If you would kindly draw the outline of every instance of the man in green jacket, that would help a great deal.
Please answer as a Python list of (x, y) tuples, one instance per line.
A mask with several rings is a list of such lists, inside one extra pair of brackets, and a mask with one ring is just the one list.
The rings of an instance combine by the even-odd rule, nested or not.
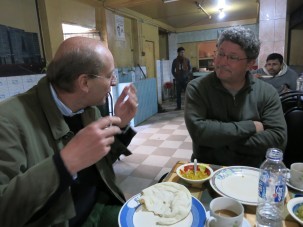
[(127, 155), (131, 154), (127, 147), (135, 133), (128, 125), (137, 110), (137, 99), (135, 86), (131, 85), (125, 88), (115, 104), (115, 116), (101, 117), (100, 112), (94, 105), (104, 104), (114, 78), (114, 62), (112, 54), (100, 41), (82, 37), (75, 37), (63, 41), (48, 68), (46, 76), (39, 81), (37, 85), (28, 91), (0, 103), (0, 223), (1, 227), (35, 226), (39, 227), (52, 226), (118, 226), (118, 211), (125, 200), (123, 194), (116, 185), (112, 163), (122, 154)]
[(275, 88), (269, 84), (253, 77), (249, 72), (259, 54), (260, 42), (252, 31), (239, 26), (229, 28), (222, 32), (218, 40), (216, 55), (214, 60), (215, 68), (215, 72), (203, 78), (193, 80), (188, 84), (185, 99), (185, 122), (193, 142), (193, 151), (192, 160), (196, 159), (200, 162), (222, 165), (241, 165), (259, 167), (264, 159), (267, 149), (273, 147), (284, 149), (287, 141), (287, 130), (279, 96)]

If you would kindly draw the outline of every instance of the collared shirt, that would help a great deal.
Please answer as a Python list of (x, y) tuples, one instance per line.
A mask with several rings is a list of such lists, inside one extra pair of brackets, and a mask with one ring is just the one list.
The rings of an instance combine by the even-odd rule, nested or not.
[(61, 113), (65, 116), (67, 116), (71, 117), (77, 114), (80, 114), (84, 112), (84, 110), (82, 109), (74, 113), (74, 112), (63, 103), (61, 101), (58, 97), (56, 93), (56, 92), (51, 84), (50, 85), (51, 93), (54, 100)]

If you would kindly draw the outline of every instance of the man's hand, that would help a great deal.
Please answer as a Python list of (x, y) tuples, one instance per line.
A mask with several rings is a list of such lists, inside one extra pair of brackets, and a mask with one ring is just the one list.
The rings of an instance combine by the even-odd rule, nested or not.
[(256, 78), (260, 78), (261, 76), (261, 74), (254, 74), (252, 75)]
[(77, 172), (94, 164), (108, 154), (110, 150), (110, 146), (114, 141), (114, 136), (121, 132), (120, 128), (115, 125), (121, 124), (121, 119), (118, 117), (104, 117), (90, 124), (86, 127), (79, 131), (75, 136), (61, 151), (61, 157), (66, 167), (72, 176), (77, 173)]
[(135, 115), (137, 111), (138, 105), (138, 101), (136, 93), (136, 89), (134, 85), (130, 83), (130, 85), (125, 87), (122, 92), (117, 101), (114, 108), (115, 116), (117, 116), (121, 119), (121, 123), (117, 125), (121, 128), (123, 128), (128, 125), (131, 120)]
[(254, 121), (255, 127), (256, 127), (256, 131), (257, 133), (263, 131), (264, 131), (264, 127), (262, 123), (258, 121)]

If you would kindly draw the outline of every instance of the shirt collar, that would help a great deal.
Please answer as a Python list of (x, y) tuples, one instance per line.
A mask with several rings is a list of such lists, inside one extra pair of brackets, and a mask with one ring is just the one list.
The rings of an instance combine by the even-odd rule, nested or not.
[(82, 109), (74, 113), (74, 112), (63, 103), (61, 101), (58, 97), (56, 93), (56, 92), (51, 84), (50, 85), (51, 93), (54, 100), (57, 106), (61, 113), (65, 116), (71, 117), (77, 114), (80, 114), (84, 112), (84, 110)]

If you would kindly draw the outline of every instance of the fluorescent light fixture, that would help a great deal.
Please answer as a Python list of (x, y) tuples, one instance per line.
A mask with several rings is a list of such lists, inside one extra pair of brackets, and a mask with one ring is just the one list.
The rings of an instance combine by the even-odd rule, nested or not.
[(180, 0), (163, 0), (163, 3), (167, 3), (179, 1)]

